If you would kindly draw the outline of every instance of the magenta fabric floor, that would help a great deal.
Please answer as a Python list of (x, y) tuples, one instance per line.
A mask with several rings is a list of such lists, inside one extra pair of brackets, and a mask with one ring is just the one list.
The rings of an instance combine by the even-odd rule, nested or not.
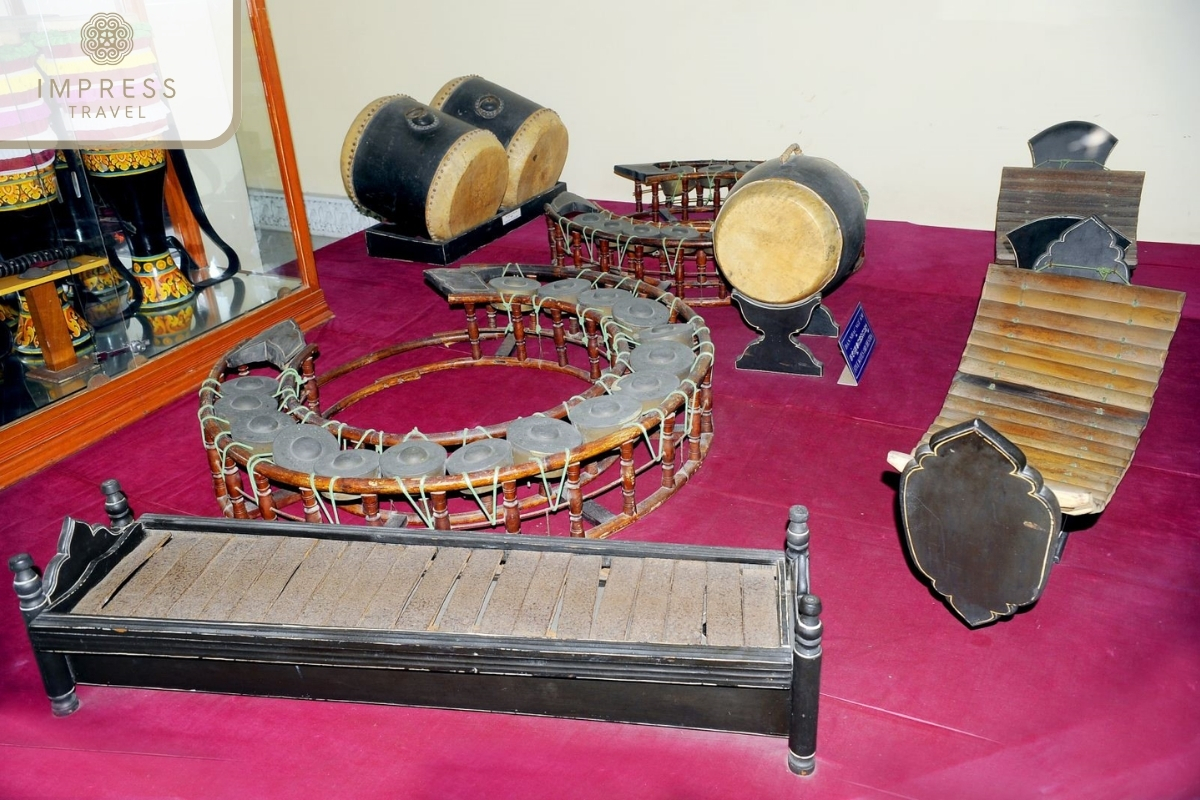
[[(865, 267), (827, 300), (840, 323), (862, 302), (880, 343), (860, 387), (839, 386), (836, 342), (818, 339), (812, 347), (829, 366), (821, 379), (738, 372), (732, 362), (753, 336), (730, 307), (705, 312), (716, 346), (713, 447), (697, 478), (620, 538), (780, 548), (789, 504), (811, 507), (813, 589), (825, 602), (825, 654), (816, 774), (803, 780), (788, 773), (783, 739), (616, 724), (466, 712), (81, 686), (81, 709), (65, 720), (51, 717), (13, 597), (0, 604), (0, 798), (210, 798), (402, 797), (425, 798), (783, 798), (1179, 798), (1200, 796), (1200, 365), (1200, 247), (1141, 243), (1135, 282), (1190, 292), (1149, 423), (1131, 469), (1106, 512), (1072, 534), (1040, 602), (1006, 622), (970, 631), (913, 575), (906, 561), (895, 517), (896, 479), (884, 462), (888, 449), (911, 449), (939, 410), (967, 336), (992, 248), (992, 233), (871, 221)], [(64, 515), (101, 521), (100, 480), (119, 477), (137, 512), (217, 514), (196, 420), (196, 400), (190, 396), (0, 493), (0, 555), (29, 551), (45, 566)], [(420, 265), (367, 258), (361, 234), (318, 251), (320, 277), (336, 319), (309, 337), (321, 347), (324, 370), (387, 344), (458, 326), (462, 317), (423, 284)], [(537, 220), (465, 261), (546, 263), (546, 228)], [(487, 385), (447, 391), (442, 412), (455, 425), (500, 422), (503, 409), (484, 411)], [(399, 431), (426, 410), (400, 387), (386, 428)]]

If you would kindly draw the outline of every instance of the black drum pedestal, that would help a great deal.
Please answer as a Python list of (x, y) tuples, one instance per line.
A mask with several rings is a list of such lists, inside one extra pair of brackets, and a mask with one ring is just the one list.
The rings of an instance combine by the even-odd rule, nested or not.
[(437, 241), (403, 232), (396, 224), (384, 222), (367, 229), (365, 233), (368, 255), (375, 257), (410, 261), (429, 264), (447, 265), (497, 239), (514, 229), (542, 216), (545, 205), (567, 189), (565, 182), (558, 182), (555, 186), (514, 208), (500, 210), (495, 216), (478, 226), (447, 240)]
[(840, 329), (828, 309), (821, 304), (822, 295), (818, 293), (790, 304), (770, 304), (759, 302), (734, 289), (732, 297), (747, 324), (763, 334), (748, 345), (736, 363), (737, 369), (821, 377), (823, 373), (823, 365), (808, 348), (792, 337), (802, 335), (837, 337)]

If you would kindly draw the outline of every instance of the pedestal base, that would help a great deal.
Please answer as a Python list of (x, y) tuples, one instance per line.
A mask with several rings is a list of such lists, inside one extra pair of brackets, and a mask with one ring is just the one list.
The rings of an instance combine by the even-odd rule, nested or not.
[(830, 312), (822, 305), (819, 293), (791, 304), (783, 305), (761, 303), (735, 290), (731, 296), (747, 324), (763, 334), (748, 345), (736, 363), (737, 369), (821, 377), (823, 373), (823, 365), (806, 346), (792, 337), (799, 335), (809, 335), (837, 337), (839, 329)]
[(566, 184), (560, 181), (554, 187), (514, 208), (502, 211), (484, 223), (449, 240), (437, 241), (406, 234), (394, 223), (381, 223), (370, 228), (364, 233), (369, 256), (442, 265), (447, 265), (542, 215), (545, 204), (566, 190)]

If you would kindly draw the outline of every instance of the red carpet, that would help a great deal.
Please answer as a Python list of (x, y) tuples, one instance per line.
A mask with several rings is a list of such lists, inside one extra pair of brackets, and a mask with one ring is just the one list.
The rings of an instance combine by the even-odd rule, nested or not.
[[(1200, 247), (1142, 243), (1134, 282), (1191, 292), (1134, 465), (1105, 512), (1073, 534), (1040, 602), (1010, 620), (971, 632), (909, 571), (895, 520), (896, 480), (884, 461), (888, 449), (909, 450), (936, 415), (961, 354), (992, 250), (992, 233), (871, 222), (865, 267), (827, 300), (841, 323), (861, 300), (880, 341), (860, 388), (836, 386), (839, 356), (833, 339), (811, 343), (828, 370), (822, 379), (737, 372), (732, 362), (753, 336), (730, 307), (705, 312), (717, 346), (713, 449), (696, 479), (655, 513), (618, 535), (634, 539), (780, 548), (789, 504), (811, 507), (813, 589), (824, 600), (826, 629), (817, 772), (807, 780), (788, 773), (783, 739), (614, 724), (449, 711), (88, 687), (80, 687), (81, 709), (66, 720), (51, 717), (14, 600), (0, 603), (0, 798), (320, 797), (525, 798), (650, 797), (1179, 798), (1200, 796), (1200, 312)], [(30, 552), (43, 567), (52, 554), (63, 515), (103, 520), (99, 481), (119, 477), (137, 512), (217, 514), (196, 420), (196, 400), (188, 397), (0, 494), (0, 553)], [(337, 319), (314, 334), (325, 370), (383, 345), (458, 326), (462, 317), (423, 284), (420, 265), (367, 259), (361, 235), (318, 251), (321, 281)], [(397, 431), (435, 419), (448, 427), (500, 421), (508, 407), (482, 411), (487, 385), (447, 393), (439, 410), (420, 408), (402, 386), (385, 427)], [(546, 229), (536, 221), (466, 261), (545, 263)]]

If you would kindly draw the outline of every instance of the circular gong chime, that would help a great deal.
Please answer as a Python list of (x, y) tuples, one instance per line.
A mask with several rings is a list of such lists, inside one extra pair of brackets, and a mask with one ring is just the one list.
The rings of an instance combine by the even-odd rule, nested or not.
[(402, 94), (376, 99), (359, 113), (346, 135), (341, 152), (341, 169), (344, 186), (351, 200), (362, 212), (396, 225), (401, 232), (435, 240), (450, 239), (485, 222), (497, 212), (504, 197), (508, 179), (508, 159), (504, 148), (495, 135)]
[[(606, 537), (651, 512), (686, 484), (700, 467), (711, 445), (713, 345), (705, 322), (688, 305), (654, 285), (591, 271), (574, 272), (552, 267), (522, 267), (516, 276), (500, 265), (428, 271), (429, 283), (465, 312), (465, 328), (389, 346), (321, 375), (315, 369), (316, 348), (298, 339), (286, 349), (296, 354), (282, 363), (245, 364), (253, 342), (220, 358), (200, 391), (201, 425), (218, 503), (226, 516), (296, 519), (314, 522), (357, 514), (367, 525), (448, 529), (534, 530), (592, 537)], [(486, 403), (475, 406), (485, 416), (476, 427), (435, 432), (414, 429), (403, 435), (340, 420), (359, 402), (437, 374), (459, 376), (467, 397), (478, 388), (479, 367), (513, 370), (490, 378), (492, 388), (512, 379), (552, 374), (582, 382), (579, 392), (549, 408), (506, 421), (486, 420)], [(667, 320), (659, 325), (635, 329), (614, 318), (616, 300), (626, 300), (638, 318)], [(365, 385), (351, 375), (366, 367), (378, 373), (390, 358), (401, 363)], [(638, 333), (669, 327), (671, 338), (641, 341)], [(350, 393), (337, 400), (327, 397), (345, 376)], [(639, 311), (648, 302), (664, 310)]]

